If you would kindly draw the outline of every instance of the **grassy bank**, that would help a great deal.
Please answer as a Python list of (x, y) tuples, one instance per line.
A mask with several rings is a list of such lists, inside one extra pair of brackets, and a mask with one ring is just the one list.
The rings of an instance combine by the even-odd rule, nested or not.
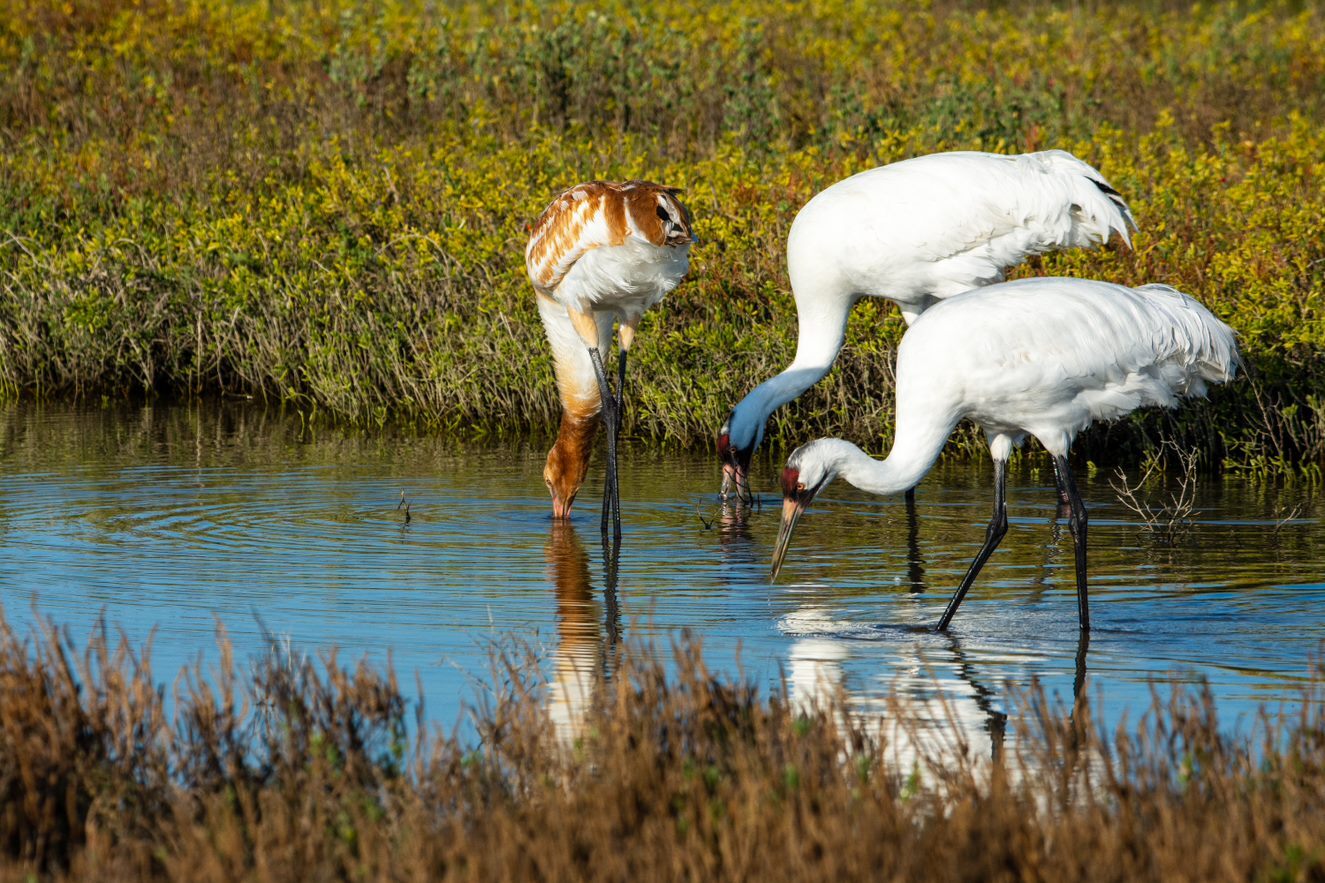
[[(785, 694), (762, 698), (752, 686), (711, 677), (696, 647), (680, 647), (671, 677), (650, 654), (623, 653), (610, 680), (601, 684), (580, 740), (558, 749), (536, 666), (518, 654), (497, 658), (498, 691), (474, 714), (475, 740), (410, 735), (413, 710), (389, 672), (343, 667), (333, 655), (318, 663), (281, 649), (251, 664), (233, 662), (223, 640), (215, 668), (182, 672), (171, 692), (157, 682), (148, 652), (95, 633), (86, 644), (51, 631), (21, 639), (0, 622), (0, 879), (192, 880), (397, 879), (620, 879), (1175, 880), (1315, 880), (1325, 873), (1325, 672), (1303, 691), (1300, 714), (1265, 718), (1243, 739), (1223, 734), (1208, 695), (1175, 692), (1128, 729), (1105, 735), (1092, 726), (1088, 701), (1068, 709), (1030, 692), (1012, 744), (993, 761), (977, 757), (958, 730), (929, 734), (928, 747), (908, 768), (892, 763), (872, 721), (847, 720), (844, 696), (815, 711), (798, 711)], [(908, 707), (894, 702), (885, 717), (906, 728)]]
[[(714, 4), (698, 10), (664, 1), (599, 6), (372, 3), (0, 0), (0, 392), (7, 396), (252, 395), (358, 423), (406, 416), (436, 427), (524, 430), (552, 425), (556, 408), (548, 359), (521, 261), (526, 225), (561, 187), (590, 177), (647, 177), (684, 187), (702, 239), (689, 281), (646, 323), (634, 368), (630, 433), (671, 442), (705, 443), (735, 400), (791, 359), (795, 325), (782, 256), (785, 234), (798, 207), (823, 186), (863, 168), (935, 150), (1067, 148), (1097, 165), (1130, 200), (1141, 227), (1134, 250), (1047, 257), (1022, 272), (1086, 275), (1130, 283), (1165, 281), (1198, 296), (1241, 333), (1253, 377), (1175, 422), (1153, 414), (1088, 438), (1085, 455), (1108, 461), (1165, 434), (1200, 447), (1205, 463), (1261, 472), (1316, 470), (1325, 454), (1325, 131), (1325, 15), (1297, 4), (1012, 4), (996, 6), (938, 0), (919, 11), (846, 2)], [(903, 328), (893, 308), (871, 303), (858, 308), (843, 359), (822, 385), (776, 418), (772, 431), (791, 443), (828, 431), (882, 447), (890, 432), (892, 350)]]

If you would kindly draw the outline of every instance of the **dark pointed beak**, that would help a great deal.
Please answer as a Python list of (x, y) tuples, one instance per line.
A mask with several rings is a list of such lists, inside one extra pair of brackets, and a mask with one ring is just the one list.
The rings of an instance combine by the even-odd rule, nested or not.
[(784, 497), (781, 521), (778, 535), (773, 555), (770, 577), (770, 582), (776, 581), (781, 569), (796, 525), (807, 506), (809, 501), (809, 497), (799, 500), (792, 497)]
[(746, 505), (753, 505), (753, 496), (748, 483), (748, 473), (753, 451), (731, 447), (724, 432), (718, 439), (718, 451), (723, 463), (723, 478), (720, 493), (721, 499), (726, 500), (734, 496), (739, 503)]

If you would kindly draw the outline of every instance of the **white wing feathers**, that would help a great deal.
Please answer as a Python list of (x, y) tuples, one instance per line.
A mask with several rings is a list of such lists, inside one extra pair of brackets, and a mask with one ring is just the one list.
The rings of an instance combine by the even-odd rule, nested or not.
[(799, 305), (805, 297), (878, 296), (893, 299), (912, 316), (941, 299), (1002, 280), (1006, 271), (1031, 256), (1057, 250), (1101, 245), (1116, 234), (1130, 244), (1129, 231), (1135, 224), (1124, 200), (1093, 167), (1062, 150), (1010, 156), (969, 151), (927, 155), (866, 171), (833, 185), (813, 198), (795, 219), (788, 240), (788, 267)]
[(1237, 347), (1235, 332), (1226, 324), (1215, 317), (1195, 299), (1167, 285), (1149, 283), (1135, 290), (1143, 293), (1155, 314), (1152, 343), (1156, 351), (1181, 355), (1182, 359), (1195, 370), (1194, 387), (1188, 394), (1201, 395), (1206, 391), (1203, 381), (1221, 383), (1231, 381), (1242, 363)]
[(1126, 202), (1093, 167), (1066, 152), (1058, 150), (1007, 157), (987, 154), (960, 154), (962, 179), (967, 183), (965, 212), (952, 214), (955, 221), (945, 239), (948, 253), (941, 258), (933, 297), (942, 298), (1003, 279), (1005, 271), (1032, 256), (1072, 248), (1091, 248), (1105, 243), (1116, 234), (1130, 247), (1130, 230), (1136, 226)]
[(969, 416), (986, 429), (1014, 436), (1030, 432), (1052, 452), (1066, 452), (1075, 434), (1095, 421), (1116, 419), (1144, 406), (1175, 407), (1181, 398), (1204, 396), (1209, 384), (1231, 380), (1239, 364), (1234, 332), (1194, 299), (1163, 285), (1132, 288), (1091, 280), (1064, 278), (1034, 278), (999, 284), (944, 300), (923, 313), (909, 329), (899, 348), (897, 402), (899, 426), (904, 412), (924, 415), (938, 408), (956, 419)]

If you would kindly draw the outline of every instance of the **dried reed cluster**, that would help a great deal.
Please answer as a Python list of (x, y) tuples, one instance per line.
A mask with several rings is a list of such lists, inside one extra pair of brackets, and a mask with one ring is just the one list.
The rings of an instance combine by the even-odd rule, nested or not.
[[(25, 639), (0, 624), (0, 878), (233, 880), (394, 879), (544, 879), (1289, 880), (1320, 880), (1325, 868), (1325, 677), (1320, 669), (1290, 716), (1265, 715), (1241, 737), (1228, 736), (1205, 693), (1160, 694), (1144, 717), (1106, 735), (1093, 726), (1088, 701), (1061, 707), (1032, 687), (1010, 748), (993, 760), (979, 757), (959, 731), (930, 742), (910, 768), (892, 767), (875, 723), (848, 714), (843, 696), (808, 714), (786, 698), (710, 675), (696, 645), (678, 646), (671, 672), (652, 655), (627, 649), (599, 688), (581, 735), (572, 745), (553, 736), (536, 662), (518, 651), (494, 656), (499, 688), (475, 712), (470, 740), (428, 733), (388, 672), (341, 668), (334, 654), (316, 662), (279, 648), (248, 666), (236, 664), (222, 636), (216, 666), (182, 672), (169, 693), (155, 679), (147, 652), (97, 632), (82, 646), (51, 628)], [(893, 701), (887, 715), (905, 723), (909, 708)]]

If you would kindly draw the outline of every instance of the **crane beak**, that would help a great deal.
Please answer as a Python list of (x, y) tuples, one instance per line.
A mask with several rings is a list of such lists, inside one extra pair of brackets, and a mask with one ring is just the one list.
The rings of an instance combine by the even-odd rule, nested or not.
[(557, 521), (569, 521), (573, 499), (564, 501), (554, 493), (552, 497), (553, 518)]
[(736, 495), (741, 502), (749, 502), (751, 495), (748, 487), (747, 474), (739, 465), (731, 461), (723, 463), (723, 478), (720, 496), (725, 499), (732, 495)]
[(784, 500), (779, 531), (773, 555), (770, 582), (776, 581), (781, 569), (796, 525), (807, 506), (809, 499), (798, 499), (788, 496)]
[(719, 435), (717, 446), (719, 455), (723, 462), (723, 478), (720, 494), (721, 499), (728, 500), (733, 494), (739, 502), (745, 505), (753, 505), (753, 496), (748, 485), (748, 472), (753, 450), (732, 448), (728, 434), (724, 431)]

